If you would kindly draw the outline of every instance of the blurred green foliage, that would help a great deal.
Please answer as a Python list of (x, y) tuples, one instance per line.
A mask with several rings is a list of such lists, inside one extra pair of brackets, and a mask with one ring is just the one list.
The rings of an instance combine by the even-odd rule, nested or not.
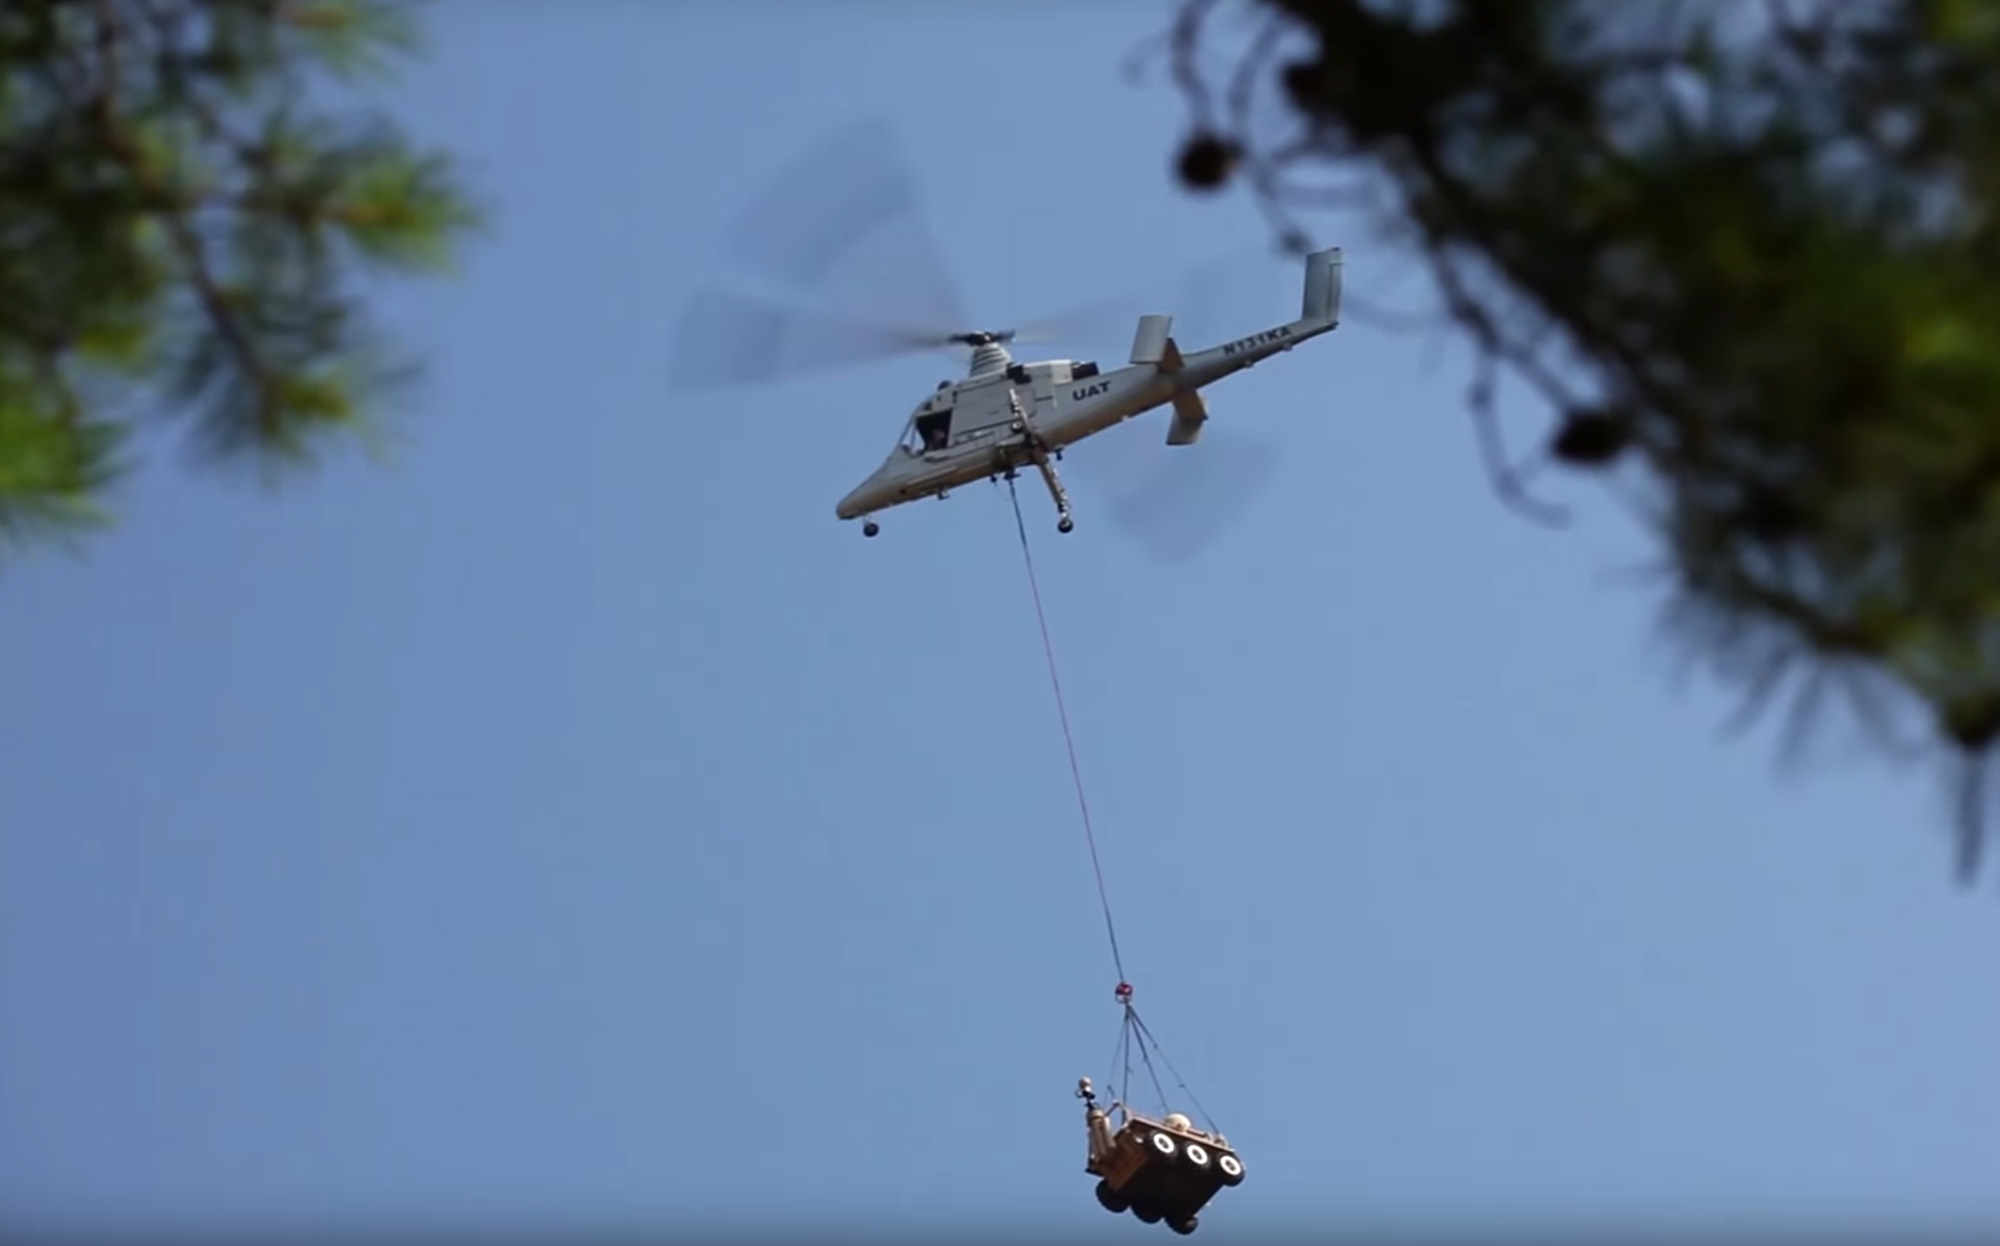
[(1915, 747), (1945, 759), (1958, 805), (1957, 872), (1970, 881), (1980, 864), (1988, 768), (2000, 723), (2000, 6), (1981, 0), (1772, 1), (1481, 0), (1187, 0), (1166, 39), (1192, 118), (1179, 176), (1193, 190), (1245, 182), (1286, 234), (1314, 202), (1359, 206), (1426, 263), (1446, 316), (1480, 348), (1472, 401), (1487, 445), (1498, 445), (1490, 399), (1501, 373), (1533, 385), (1555, 414), (1542, 450), (1530, 464), (1493, 463), (1510, 496), (1528, 505), (1526, 470), (1553, 462), (1618, 479), (1657, 531), (1672, 581), (1675, 633), (1757, 707), (1786, 687), (1799, 692), (1798, 722), (1817, 718), (1826, 688), (1843, 690), (1882, 743), (1896, 744), (1900, 718), (1918, 710)]
[(29, 539), (68, 538), (108, 520), (107, 489), (123, 469), (135, 421), (154, 415), (190, 415), (211, 457), (254, 460), (263, 469), (307, 463), (329, 437), (362, 431), (386, 386), (409, 375), (369, 321), (362, 284), (374, 277), (442, 267), (454, 240), (477, 219), (443, 156), (416, 148), (383, 118), (337, 115), (316, 104), (415, 49), (412, 6), (392, 0), (11, 0), (0, 7), (0, 565)]

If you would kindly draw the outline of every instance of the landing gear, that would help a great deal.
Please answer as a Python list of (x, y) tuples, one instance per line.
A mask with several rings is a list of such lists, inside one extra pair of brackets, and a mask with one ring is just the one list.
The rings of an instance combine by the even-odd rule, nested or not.
[(862, 529), (864, 537), (871, 538), (878, 536), (880, 531), (879, 524), (871, 519), (865, 522)]
[(1073, 530), (1074, 525), (1067, 493), (1046, 448), (1036, 439), (1029, 442), (1029, 450), (1032, 460), (1040, 472), (1058, 511), (1058, 531), (1067, 534)]

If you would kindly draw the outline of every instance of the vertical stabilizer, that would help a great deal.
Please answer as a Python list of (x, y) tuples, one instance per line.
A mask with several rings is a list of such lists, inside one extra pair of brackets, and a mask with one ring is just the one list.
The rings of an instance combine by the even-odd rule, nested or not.
[(1301, 319), (1338, 324), (1341, 298), (1343, 253), (1339, 247), (1307, 255)]

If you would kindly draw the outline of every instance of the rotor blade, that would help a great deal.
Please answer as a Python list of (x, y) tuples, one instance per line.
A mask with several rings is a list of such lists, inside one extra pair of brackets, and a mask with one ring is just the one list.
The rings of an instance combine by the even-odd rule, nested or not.
[(947, 332), (971, 329), (950, 273), (921, 209), (916, 179), (889, 123), (877, 119), (842, 130), (785, 169), (741, 213), (725, 242), (731, 254), (748, 266), (799, 289), (815, 291), (826, 304), (863, 319), (923, 323)]
[(1071, 449), (1066, 457), (1073, 458), (1082, 484), (1103, 498), (1107, 516), (1155, 560), (1176, 565), (1191, 559), (1244, 514), (1281, 468), (1282, 456), (1273, 444), (1235, 428), (1217, 428), (1212, 420), (1197, 445), (1171, 447), (1164, 444), (1165, 422), (1150, 415), (1109, 430)]
[[(1267, 246), (1241, 249), (1178, 269), (1135, 290), (1114, 297), (1098, 298), (1017, 325), (1015, 341), (1087, 344), (1127, 343), (1140, 314), (1173, 314), (1176, 339), (1201, 346), (1244, 328), (1268, 323), (1297, 303), (1298, 268), (1294, 261), (1276, 279)], [(1272, 292), (1277, 290), (1280, 301), (1272, 302)]]
[(692, 300), (675, 335), (669, 381), (681, 390), (707, 389), (738, 383), (784, 379), (931, 350), (954, 350), (943, 334), (887, 328), (780, 306), (746, 296), (718, 291), (703, 291)]
[(1189, 561), (1245, 514), (1279, 471), (1282, 457), (1274, 446), (1246, 435), (1225, 433), (1206, 437), (1194, 447), (1162, 447), (1162, 456), (1153, 473), (1138, 489), (1112, 498), (1110, 514), (1155, 558), (1173, 565)]

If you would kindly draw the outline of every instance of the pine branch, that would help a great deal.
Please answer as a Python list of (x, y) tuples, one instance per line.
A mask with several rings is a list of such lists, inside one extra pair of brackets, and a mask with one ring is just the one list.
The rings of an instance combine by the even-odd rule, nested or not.
[[(1554, 416), (1547, 457), (1581, 472), (1631, 465), (1650, 475), (1664, 504), (1659, 533), (1703, 624), (1687, 637), (1758, 701), (1783, 682), (1773, 669), (1865, 670), (1930, 710), (1943, 749), (1982, 762), (2000, 741), (2000, 22), (1986, 6), (1925, 0), (1858, 6), (1702, 1), (1650, 7), (1599, 0), (1447, 1), (1258, 0), (1249, 7), (1283, 28), (1261, 25), (1237, 61), (1224, 108), (1196, 65), (1214, 47), (1216, 0), (1187, 3), (1170, 39), (1192, 127), (1181, 167), (1186, 185), (1204, 192), (1240, 179), (1287, 238), (1303, 235), (1295, 168), (1336, 174), (1427, 262), (1447, 316), (1482, 352), (1472, 405), (1479, 414), (1499, 368), (1534, 381)], [(1294, 133), (1258, 136), (1246, 122), (1247, 76), (1276, 100)], [(1726, 635), (1756, 634), (1761, 661), (1746, 664)], [(1511, 467), (1495, 481), (1519, 504)], [(1574, 385), (1552, 385), (1558, 360)]]
[[(80, 516), (101, 517), (103, 494), (120, 470), (111, 457), (132, 419), (193, 415), (216, 462), (247, 458), (267, 468), (310, 460), (314, 448), (361, 429), (406, 365), (383, 349), (356, 286), (365, 270), (396, 277), (440, 269), (477, 218), (443, 153), (418, 149), (383, 117), (335, 118), (301, 103), (327, 81), (381, 68), (414, 46), (411, 5), (372, 0), (29, 0), (0, 14), (0, 379), (0, 453), (19, 456), (0, 465), (0, 528), (21, 543)], [(38, 516), (37, 523), (7, 523), (8, 513)]]

